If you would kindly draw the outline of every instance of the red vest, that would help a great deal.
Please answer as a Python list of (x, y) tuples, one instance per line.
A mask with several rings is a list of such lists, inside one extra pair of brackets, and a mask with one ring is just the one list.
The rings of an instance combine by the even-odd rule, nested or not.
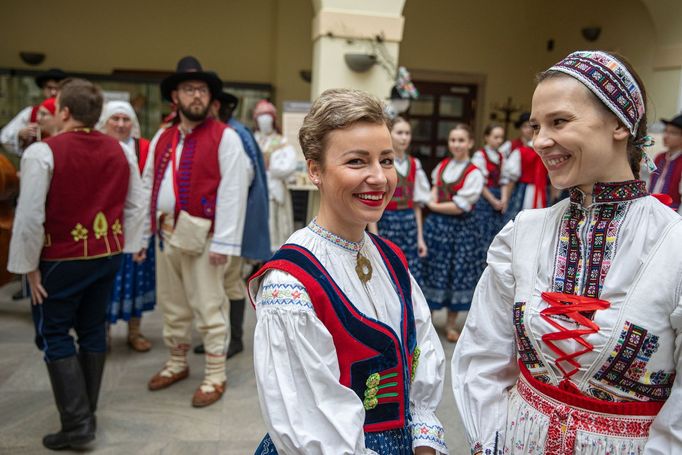
[(682, 154), (669, 163), (666, 175), (662, 175), (660, 174), (665, 166), (666, 158), (666, 153), (662, 153), (655, 157), (654, 161), (658, 169), (655, 173), (652, 174), (650, 187), (649, 190), (653, 191), (658, 179), (661, 178), (665, 179), (662, 191), (665, 194), (669, 195), (672, 199), (671, 207), (676, 210), (680, 207), (681, 197), (679, 190), (682, 177)]
[(52, 151), (54, 163), (54, 169), (46, 201), (45, 242), (40, 259), (49, 260), (90, 259), (120, 253), (124, 246), (123, 225), (123, 210), (129, 185), (130, 169), (124, 152), (118, 141), (97, 131), (86, 132), (79, 131), (62, 133), (45, 141)]
[(547, 170), (539, 156), (532, 147), (526, 146), (520, 138), (512, 141), (512, 150), (518, 150), (521, 155), (521, 159), (522, 171), (519, 179), (519, 183), (531, 184), (535, 185), (535, 200), (532, 208), (545, 208), (547, 204), (546, 197), (546, 192), (548, 175)]
[(411, 209), (414, 205), (413, 201), (417, 167), (416, 164), (416, 160), (412, 157), (408, 155), (408, 171), (406, 176), (402, 176), (400, 173), (396, 172), (398, 176), (398, 180), (397, 185), (391, 200), (387, 205), (386, 210), (398, 210)]
[(370, 234), (381, 255), (400, 299), (402, 310), (402, 326), (399, 335), (385, 324), (361, 314), (338, 285), (310, 251), (300, 246), (292, 244), (284, 245), (250, 280), (256, 279), (271, 269), (282, 270), (292, 275), (302, 283), (309, 295), (316, 314), (332, 336), (338, 360), (340, 372), (339, 382), (354, 391), (363, 403), (365, 410), (364, 432), (376, 432), (403, 428), (408, 424), (409, 408), (409, 389), (419, 361), (420, 349), (417, 345), (416, 332), (411, 295), (411, 283), (406, 260), (401, 250), (388, 240)]
[(134, 139), (135, 150), (138, 162), (138, 166), (141, 174), (142, 174), (145, 166), (149, 150), (150, 142), (149, 140), (142, 138)]
[(501, 176), (501, 172), (503, 161), (503, 155), (499, 151), (495, 151), (498, 155), (500, 163), (496, 164), (489, 160), (487, 152), (484, 148), (480, 150), (486, 163), (486, 167), (488, 172), (487, 184), (485, 185), (488, 187), (500, 187), (499, 180)]
[[(180, 160), (176, 174), (179, 198), (176, 200), (175, 211), (176, 218), (180, 210), (184, 210), (194, 216), (214, 220), (217, 200), (217, 191), (221, 178), (218, 154), (218, 150), (224, 131), (228, 126), (222, 123), (209, 118), (197, 127), (189, 134), (185, 136)], [(160, 186), (167, 168), (172, 159), (172, 145), (175, 137), (177, 142), (179, 134), (178, 126), (174, 125), (165, 130), (159, 137), (154, 152), (154, 177), (152, 189), (151, 206), (152, 228), (156, 232), (156, 213)]]
[(438, 202), (452, 202), (452, 199), (464, 185), (467, 176), (479, 168), (469, 162), (468, 164), (458, 179), (451, 183), (447, 184), (444, 183), (442, 176), (447, 166), (452, 159), (453, 158), (445, 158), (439, 165), (437, 173), (436, 185), (438, 197)]

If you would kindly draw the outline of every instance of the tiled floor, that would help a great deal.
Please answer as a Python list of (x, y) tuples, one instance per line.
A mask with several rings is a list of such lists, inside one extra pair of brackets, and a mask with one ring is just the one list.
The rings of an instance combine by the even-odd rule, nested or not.
[[(125, 324), (113, 326), (113, 347), (107, 361), (98, 414), (98, 434), (90, 452), (100, 454), (252, 454), (265, 431), (259, 408), (252, 362), (252, 338), (247, 336), (245, 351), (227, 363), (228, 386), (221, 402), (207, 408), (197, 410), (190, 405), (191, 396), (202, 379), (203, 361), (201, 356), (190, 354), (190, 378), (165, 390), (150, 393), (146, 386), (147, 380), (160, 368), (167, 356), (161, 338), (161, 315), (158, 310), (147, 314), (143, 321), (143, 333), (155, 344), (151, 352), (142, 354), (131, 351), (125, 344)], [(16, 282), (0, 288), (0, 454), (37, 454), (50, 452), (42, 448), (41, 439), (44, 434), (58, 429), (58, 417), (50, 389), (48, 377), (40, 353), (33, 344), (33, 330), (28, 300), (12, 301), (10, 297), (18, 288)], [(444, 341), (448, 363), (443, 398), (438, 413), (445, 427), (450, 453), (456, 455), (468, 454), (460, 419), (455, 407), (449, 380), (449, 362), (454, 346)], [(245, 333), (252, 332), (255, 322), (255, 313), (247, 306)], [(444, 315), (436, 314), (436, 327), (444, 325)]]

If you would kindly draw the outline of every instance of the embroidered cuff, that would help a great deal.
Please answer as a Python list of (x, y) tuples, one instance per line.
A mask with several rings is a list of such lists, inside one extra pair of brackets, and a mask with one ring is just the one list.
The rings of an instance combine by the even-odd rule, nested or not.
[(231, 243), (227, 242), (219, 241), (213, 238), (210, 245), (210, 252), (226, 255), (233, 256), (241, 256), (241, 243)]
[(483, 455), (502, 455), (503, 453), (502, 449), (498, 447), (496, 451), (495, 447), (498, 445), (495, 442), (488, 446), (484, 446), (481, 442), (475, 442), (471, 449), (471, 454), (474, 455), (482, 454)]
[(448, 454), (447, 446), (444, 437), (444, 429), (440, 423), (434, 412), (425, 410), (419, 410), (413, 409), (412, 413), (411, 434), (412, 432), (413, 449), (423, 446), (434, 448), (439, 454)]

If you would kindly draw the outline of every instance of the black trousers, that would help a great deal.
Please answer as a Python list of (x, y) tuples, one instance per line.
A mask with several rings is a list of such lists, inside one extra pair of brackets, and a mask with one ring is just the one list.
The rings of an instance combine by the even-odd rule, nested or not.
[(41, 272), (42, 284), (49, 296), (41, 304), (32, 306), (32, 310), (36, 333), (35, 343), (44, 354), (45, 361), (49, 362), (76, 355), (77, 351), (70, 330), (75, 329), (79, 350), (85, 352), (106, 352), (106, 330), (105, 326), (106, 312), (116, 274), (120, 267), (122, 254), (95, 259), (64, 261), (41, 261), (39, 268)]

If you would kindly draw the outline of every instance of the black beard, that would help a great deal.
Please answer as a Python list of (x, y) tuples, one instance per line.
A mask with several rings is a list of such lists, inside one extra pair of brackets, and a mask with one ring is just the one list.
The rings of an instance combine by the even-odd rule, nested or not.
[(201, 112), (197, 113), (193, 112), (190, 107), (183, 106), (182, 104), (179, 104), (179, 109), (182, 114), (190, 121), (195, 122), (200, 122), (206, 119), (210, 108), (210, 103)]

